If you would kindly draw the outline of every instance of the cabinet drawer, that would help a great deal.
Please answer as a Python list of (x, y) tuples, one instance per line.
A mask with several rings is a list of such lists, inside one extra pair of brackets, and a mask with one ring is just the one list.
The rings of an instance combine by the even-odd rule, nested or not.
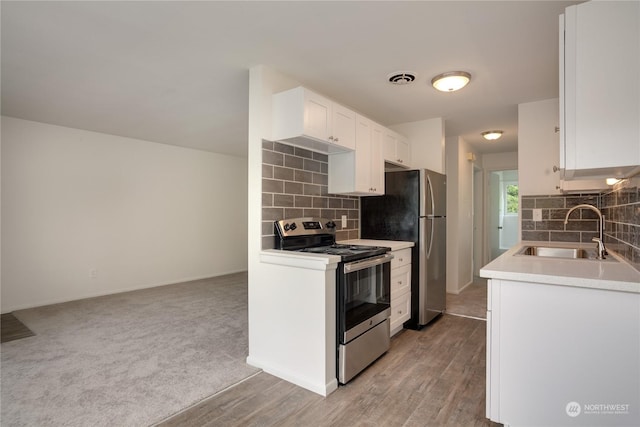
[(400, 267), (411, 263), (411, 248), (408, 248), (400, 250), (391, 252), (394, 256), (391, 262), (391, 269), (395, 269)]
[(397, 297), (410, 291), (411, 281), (411, 263), (398, 268), (391, 270), (391, 298), (392, 300)]
[(402, 329), (402, 324), (410, 319), (410, 309), (411, 293), (409, 292), (391, 300), (390, 330), (392, 331), (392, 334), (399, 329)]

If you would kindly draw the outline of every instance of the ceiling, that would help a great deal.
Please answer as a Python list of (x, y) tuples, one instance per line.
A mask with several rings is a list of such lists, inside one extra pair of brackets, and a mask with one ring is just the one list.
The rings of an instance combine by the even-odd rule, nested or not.
[[(432, 118), (444, 117), (446, 136), (460, 136), (481, 152), (504, 152), (517, 150), (517, 104), (558, 97), (558, 15), (574, 1), (463, 1), (249, 2), (19, 2), (1, 1), (1, 103), (2, 115), (238, 156), (247, 156), (249, 68), (261, 64), (274, 68), (318, 92), (386, 126)], [(440, 93), (429, 86), (432, 76), (450, 70), (466, 70), (472, 74), (471, 84), (457, 93)], [(398, 86), (386, 82), (389, 73), (408, 70), (418, 74), (412, 85)], [(504, 136), (495, 143), (482, 142), (481, 131), (502, 128)]]

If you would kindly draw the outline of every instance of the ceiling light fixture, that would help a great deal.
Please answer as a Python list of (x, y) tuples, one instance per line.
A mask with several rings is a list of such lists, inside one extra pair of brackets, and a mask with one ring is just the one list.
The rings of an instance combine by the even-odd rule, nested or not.
[(606, 180), (606, 184), (612, 186), (610, 185), (614, 185), (621, 181), (621, 179), (613, 178), (607, 178)]
[(492, 130), (490, 131), (482, 132), (481, 135), (487, 140), (491, 141), (499, 139), (502, 136), (503, 132), (502, 130)]
[(456, 91), (463, 88), (469, 83), (471, 78), (471, 74), (467, 72), (461, 71), (454, 71), (450, 72), (446, 72), (436, 76), (431, 80), (431, 82), (434, 88), (440, 91), (447, 92), (451, 92)]

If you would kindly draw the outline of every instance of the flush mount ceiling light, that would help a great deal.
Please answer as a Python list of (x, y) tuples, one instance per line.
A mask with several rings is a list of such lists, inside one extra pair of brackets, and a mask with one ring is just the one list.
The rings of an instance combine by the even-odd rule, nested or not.
[(621, 181), (621, 179), (613, 178), (607, 178), (606, 180), (606, 184), (612, 186), (610, 185), (614, 185)]
[(491, 141), (499, 139), (502, 136), (503, 132), (502, 130), (492, 130), (490, 131), (482, 132), (481, 135), (487, 140)]
[(454, 71), (450, 72), (446, 72), (434, 77), (431, 81), (433, 87), (440, 91), (447, 92), (451, 92), (456, 91), (466, 86), (470, 82), (471, 76), (468, 72), (460, 71)]

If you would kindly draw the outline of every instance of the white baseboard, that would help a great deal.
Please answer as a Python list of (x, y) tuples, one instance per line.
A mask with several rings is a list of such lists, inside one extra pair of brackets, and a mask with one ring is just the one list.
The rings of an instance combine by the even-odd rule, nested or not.
[(246, 360), (247, 364), (260, 369), (270, 374), (308, 390), (325, 397), (327, 396), (338, 388), (338, 383), (336, 378), (327, 382), (328, 383), (315, 382), (305, 377), (300, 376), (298, 373), (292, 372), (286, 368), (273, 363), (268, 363), (250, 355)]
[(237, 270), (214, 275), (213, 276), (209, 275), (198, 277), (184, 278), (180, 280), (162, 283), (151, 284), (139, 286), (134, 286), (86, 294), (73, 297), (71, 296), (40, 301), (23, 305), (11, 306), (2, 309), (2, 314), (9, 313), (14, 311), (39, 307), (73, 301), (110, 295), (157, 287), (173, 285), (186, 282), (207, 279), (243, 272), (247, 270)]

